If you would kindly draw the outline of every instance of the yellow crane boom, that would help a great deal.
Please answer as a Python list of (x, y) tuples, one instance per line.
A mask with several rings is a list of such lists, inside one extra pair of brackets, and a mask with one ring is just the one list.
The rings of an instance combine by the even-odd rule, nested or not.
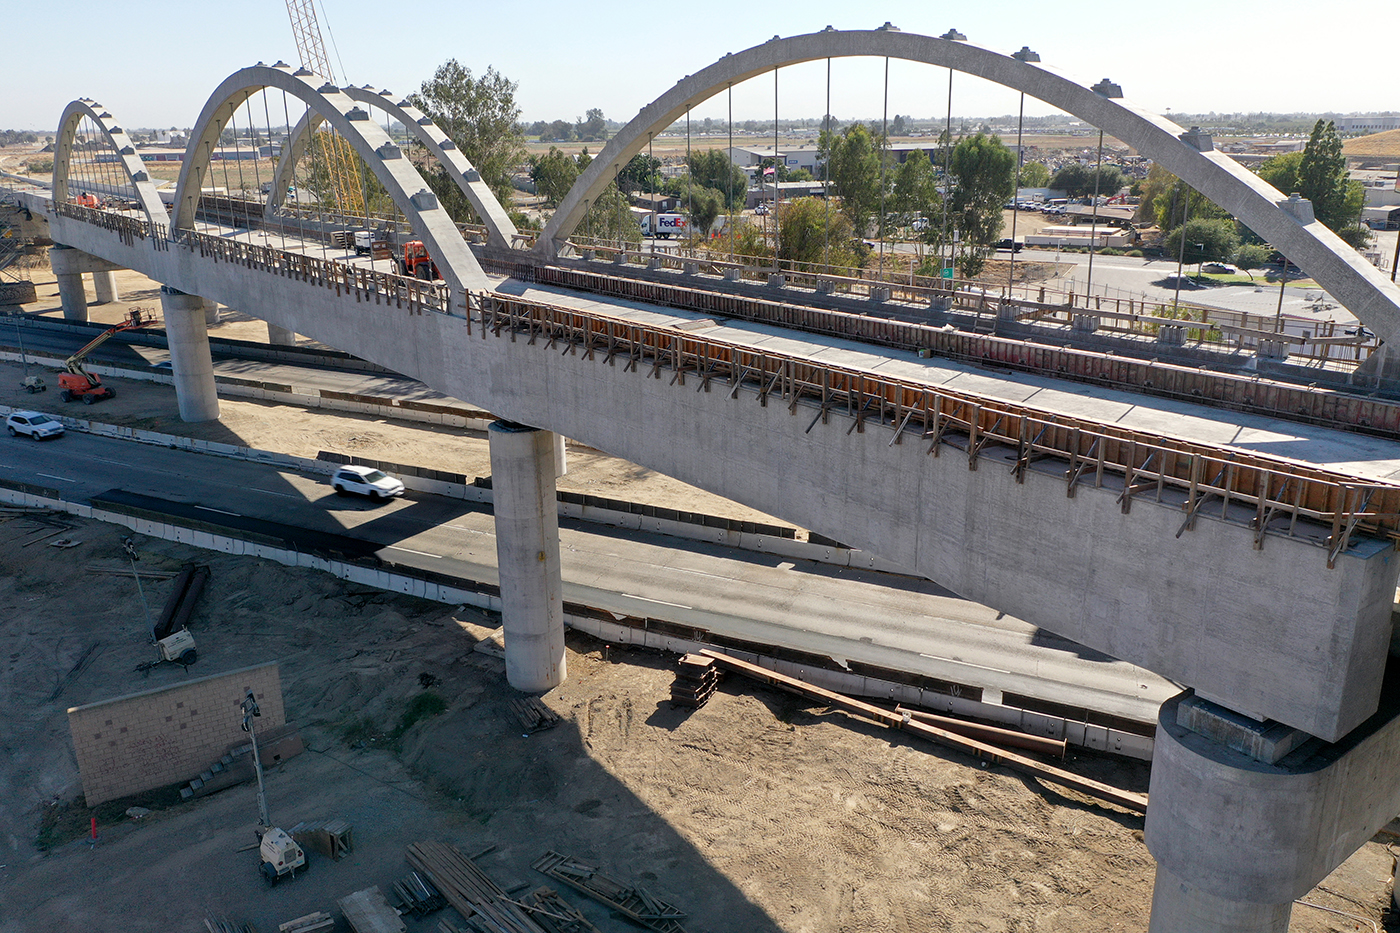
[[(319, 158), (326, 169), (337, 206), (343, 213), (359, 216), (365, 215), (365, 202), (359, 181), (355, 156), (351, 145), (327, 124), (313, 135), (313, 158)], [(285, 0), (294, 38), (302, 66), (332, 81), (336, 80), (317, 19), (314, 0)]]

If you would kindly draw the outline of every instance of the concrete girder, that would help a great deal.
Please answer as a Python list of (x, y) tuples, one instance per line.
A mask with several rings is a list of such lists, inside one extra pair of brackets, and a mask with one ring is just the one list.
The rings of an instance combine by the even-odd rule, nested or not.
[(79, 99), (71, 102), (64, 108), (55, 140), (52, 182), (53, 200), (56, 205), (67, 202), (70, 196), (69, 184), (74, 138), (83, 117), (91, 119), (118, 153), (121, 169), (130, 180), (138, 200), (151, 224), (167, 224), (167, 214), (142, 160), (130, 139), (112, 115), (94, 101)]
[(892, 30), (828, 31), (779, 39), (733, 54), (682, 80), (643, 109), (610, 141), (578, 179), (538, 239), (534, 252), (549, 259), (557, 256), (595, 198), (650, 137), (674, 124), (686, 111), (731, 86), (781, 67), (828, 58), (870, 56), (894, 58), (929, 64), (971, 74), (1040, 99), (1082, 119), (1147, 155), (1226, 209), (1283, 252), (1389, 344), (1400, 344), (1400, 289), (1306, 211), (1297, 211), (1282, 193), (1226, 155), (1206, 147), (1207, 138), (1189, 134), (1173, 122), (1121, 100), (1112, 100), (1044, 65), (1024, 63), (1015, 58), (961, 42)]
[[(389, 93), (350, 86), (341, 89), (350, 99), (380, 108), (402, 123), (444, 168), (469, 201), (487, 229), (489, 245), (507, 250), (518, 231), (486, 182), (443, 130), (405, 100), (395, 102)], [(312, 110), (298, 122), (291, 135), (291, 143), (283, 151), (268, 198), (266, 210), (268, 216), (284, 202), (295, 164), (305, 149), (311, 133), (323, 118)]]
[(226, 123), (248, 98), (264, 88), (275, 88), (297, 97), (327, 120), (350, 144), (383, 185), (425, 244), (453, 293), (460, 296), (467, 290), (489, 290), (491, 285), (464, 240), (423, 179), (395, 143), (355, 102), (338, 88), (330, 90), (325, 79), (305, 71), (293, 73), (291, 67), (258, 65), (239, 70), (223, 81), (208, 100), (194, 127), (178, 181), (173, 226), (177, 229), (192, 229), (203, 180), (212, 160), (212, 152)]

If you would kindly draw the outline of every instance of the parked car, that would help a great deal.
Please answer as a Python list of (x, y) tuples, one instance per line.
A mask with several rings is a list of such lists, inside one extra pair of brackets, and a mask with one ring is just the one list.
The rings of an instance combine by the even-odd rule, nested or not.
[(996, 248), (999, 251), (1004, 251), (1019, 252), (1024, 246), (1023, 241), (1014, 241), (1009, 238), (1004, 238), (999, 241)]
[(348, 465), (340, 467), (332, 478), (332, 483), (337, 495), (356, 494), (366, 496), (375, 500), (384, 500), (404, 494), (405, 488), (401, 481), (377, 469), (363, 466)]
[(929, 226), (929, 220), (926, 218), (917, 218), (910, 224), (911, 230), (920, 232), (927, 230)]
[(765, 202), (760, 202), (755, 208), (755, 214), (762, 216), (769, 214), (770, 210), (769, 205)]
[(1207, 262), (1202, 265), (1202, 271), (1207, 273), (1218, 274), (1233, 274), (1237, 272), (1236, 268), (1228, 263), (1214, 262)]
[(6, 419), (6, 428), (11, 436), (27, 435), (36, 440), (59, 436), (66, 432), (62, 423), (44, 414), (38, 412), (21, 410), (12, 412)]

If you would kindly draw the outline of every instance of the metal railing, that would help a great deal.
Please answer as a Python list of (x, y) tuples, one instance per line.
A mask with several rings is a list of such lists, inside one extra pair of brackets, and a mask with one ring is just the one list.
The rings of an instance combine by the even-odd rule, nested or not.
[(1063, 476), (1068, 498), (1084, 486), (1115, 489), (1124, 514), (1145, 499), (1177, 508), (1184, 514), (1178, 537), (1205, 515), (1251, 528), (1256, 549), (1272, 534), (1299, 539), (1326, 548), (1329, 568), (1357, 533), (1400, 538), (1400, 485), (1360, 480), (1344, 473), (1235, 449), (1223, 448), (1047, 412), (1012, 403), (881, 376), (609, 316), (493, 294), (479, 294), (469, 299), (468, 328), (475, 317), (484, 340), (488, 334), (608, 363), (625, 362), (623, 369), (684, 387), (689, 377), (699, 392), (725, 387), (731, 399), (746, 389), (762, 404), (785, 402), (791, 414), (812, 414), (807, 432), (839, 415), (847, 423), (846, 432), (890, 428), (889, 447), (907, 441), (927, 441), (932, 457), (954, 450), (967, 456), (968, 469), (1000, 462), (1022, 483), (1028, 470)]

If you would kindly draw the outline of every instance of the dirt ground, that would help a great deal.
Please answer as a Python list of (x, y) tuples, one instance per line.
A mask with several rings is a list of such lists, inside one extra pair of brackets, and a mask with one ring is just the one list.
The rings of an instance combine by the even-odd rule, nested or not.
[[(197, 931), (207, 915), (252, 922), (263, 933), (371, 884), (384, 888), (407, 872), (403, 847), (422, 838), (449, 841), (469, 854), (497, 845), (479, 864), (505, 887), (546, 882), (528, 866), (548, 848), (595, 862), (619, 880), (641, 884), (690, 913), (685, 929), (841, 933), (860, 931), (1141, 931), (1147, 927), (1153, 873), (1140, 818), (869, 725), (804, 700), (731, 677), (699, 712), (670, 708), (673, 659), (651, 652), (610, 649), (582, 635), (568, 637), (568, 680), (543, 700), (563, 718), (558, 727), (526, 737), (510, 714), (501, 661), (474, 648), (498, 621), (476, 612), (348, 585), (328, 575), (137, 537), (142, 569), (173, 570), (190, 559), (211, 565), (213, 575), (192, 627), (202, 655), (189, 677), (279, 660), (289, 719), (301, 728), (310, 750), (270, 774), (267, 793), (275, 822), (340, 816), (354, 824), (356, 851), (341, 863), (315, 857), (306, 876), (268, 891), (248, 850), (257, 813), (253, 787), (246, 785), (185, 805), (158, 794), (89, 811), (83, 803), (65, 716), (67, 707), (179, 681), (180, 668), (136, 669), (152, 656), (132, 577), (119, 547), (123, 529), (53, 516), (0, 512), (0, 931)], [(485, 443), (464, 433), (225, 399), (223, 422), (208, 429), (295, 454), (338, 448), (406, 462), (484, 463)], [(1365, 846), (1306, 898), (1365, 921), (1302, 906), (1294, 910), (1294, 933), (1370, 929), (1383, 918), (1391, 861), (1381, 837)], [(172, 389), (133, 382), (114, 399), (82, 412), (166, 431), (178, 426)], [(573, 479), (648, 502), (691, 493), (614, 461), (590, 474), (583, 451), (571, 455)], [(1148, 768), (1138, 763), (1081, 753), (1068, 765), (1087, 776), (1135, 791), (1147, 790)], [(443, 699), (445, 711), (394, 736), (410, 701), (428, 688)], [(605, 931), (637, 929), (578, 896), (566, 894)], [(36, 398), (14, 392), (18, 366), (0, 371), (0, 403)], [(80, 545), (61, 551), (39, 537), (60, 528)], [(145, 598), (159, 607), (170, 583), (149, 579)], [(137, 823), (122, 814), (133, 801), (156, 811)], [(97, 844), (85, 838), (90, 815), (101, 819)], [(411, 933), (433, 931), (432, 919), (409, 921)], [(40, 285), (40, 305), (54, 301), (52, 282)]]

